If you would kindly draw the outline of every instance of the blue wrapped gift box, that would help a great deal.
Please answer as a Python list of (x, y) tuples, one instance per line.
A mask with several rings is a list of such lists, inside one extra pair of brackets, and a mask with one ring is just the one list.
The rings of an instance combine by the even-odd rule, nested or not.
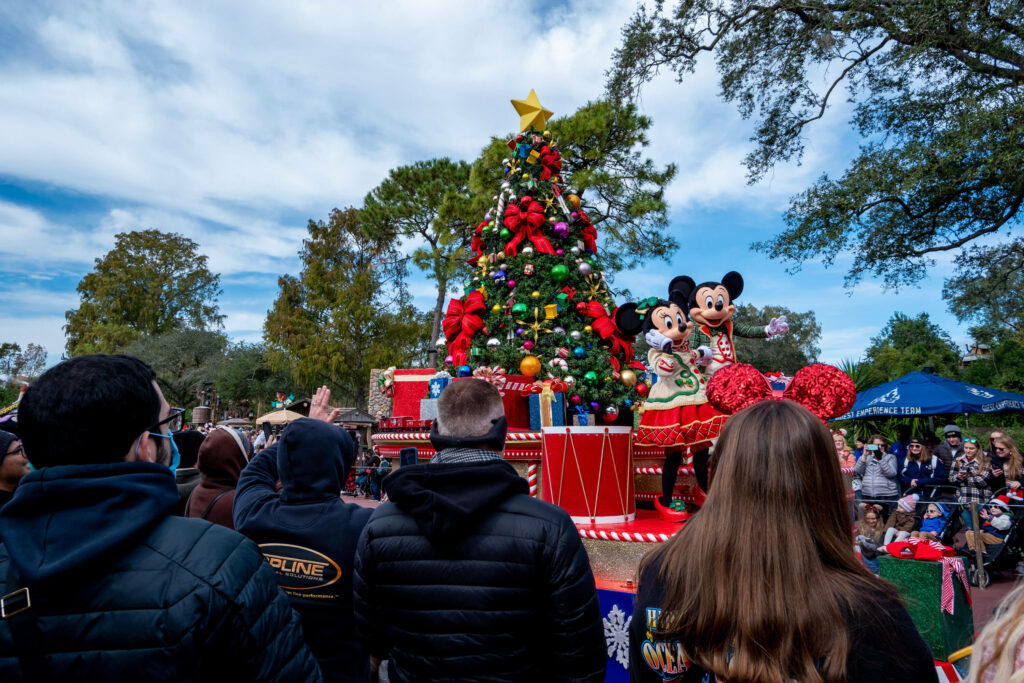
[(437, 399), (443, 390), (451, 381), (451, 377), (441, 378), (436, 377), (429, 380), (428, 386), (429, 386), (428, 398)]
[[(551, 421), (550, 426), (565, 426), (565, 399), (563, 393), (553, 393), (554, 398), (550, 400)], [(542, 407), (540, 394), (532, 394), (528, 396), (529, 401), (530, 425), (531, 430), (538, 431), (543, 427), (541, 413)]]

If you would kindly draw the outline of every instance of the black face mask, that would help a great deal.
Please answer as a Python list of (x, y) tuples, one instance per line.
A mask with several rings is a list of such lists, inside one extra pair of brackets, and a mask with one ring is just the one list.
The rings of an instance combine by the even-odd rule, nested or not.
[(486, 434), (468, 437), (458, 437), (450, 435), (440, 435), (438, 429), (438, 421), (434, 420), (429, 437), (430, 442), (437, 452), (447, 448), (474, 448), (485, 447), (500, 451), (504, 449), (508, 428), (506, 416), (502, 416), (492, 421), (492, 428)]

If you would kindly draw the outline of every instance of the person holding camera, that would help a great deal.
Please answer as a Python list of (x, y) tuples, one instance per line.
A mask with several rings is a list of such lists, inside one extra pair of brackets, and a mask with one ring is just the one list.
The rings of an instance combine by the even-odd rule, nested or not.
[(882, 518), (887, 520), (899, 495), (898, 473), (896, 456), (888, 452), (885, 439), (877, 434), (871, 437), (869, 443), (865, 445), (864, 455), (858, 460), (854, 468), (854, 478), (861, 481), (861, 496), (863, 500), (876, 503), (882, 507)]

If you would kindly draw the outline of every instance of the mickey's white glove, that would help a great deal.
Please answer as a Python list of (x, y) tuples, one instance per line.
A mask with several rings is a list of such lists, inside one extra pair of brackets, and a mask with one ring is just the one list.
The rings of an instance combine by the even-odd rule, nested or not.
[(670, 352), (673, 345), (673, 341), (663, 335), (656, 329), (653, 329), (645, 334), (645, 339), (650, 346), (666, 353)]
[(785, 315), (771, 319), (769, 323), (766, 327), (766, 332), (769, 337), (787, 334), (789, 331), (789, 327)]
[(713, 361), (713, 352), (708, 346), (699, 346), (696, 351), (700, 354), (700, 357), (695, 361), (698, 366), (709, 366)]

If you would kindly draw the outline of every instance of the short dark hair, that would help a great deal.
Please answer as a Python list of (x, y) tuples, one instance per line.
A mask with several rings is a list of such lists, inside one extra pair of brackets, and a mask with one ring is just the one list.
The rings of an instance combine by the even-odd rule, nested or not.
[(25, 393), (19, 407), (19, 424), (26, 457), (37, 468), (57, 465), (101, 464), (121, 461), (140, 434), (159, 420), (160, 398), (152, 383), (156, 379), (153, 370), (141, 360), (127, 355), (97, 355), (78, 356), (62, 362), (45, 372)]
[(199, 431), (192, 429), (187, 430), (174, 432), (172, 436), (178, 449), (180, 456), (179, 468), (195, 468), (199, 449), (206, 436)]
[(504, 416), (504, 409), (500, 392), (492, 384), (476, 378), (465, 378), (451, 383), (442, 391), (438, 403), (437, 413), (438, 433), (444, 436), (453, 436), (462, 438), (486, 435), (493, 426), (493, 420)]

